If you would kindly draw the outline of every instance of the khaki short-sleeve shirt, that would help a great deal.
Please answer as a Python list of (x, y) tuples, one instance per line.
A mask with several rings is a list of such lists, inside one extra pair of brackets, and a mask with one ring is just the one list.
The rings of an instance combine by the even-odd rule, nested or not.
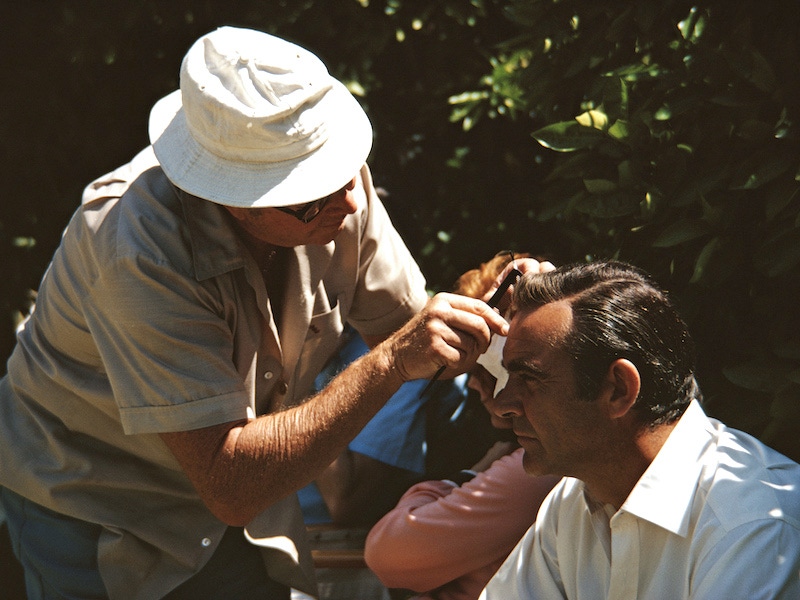
[[(19, 331), (18, 342), (0, 386), (0, 484), (58, 512), (103, 525), (99, 551), (99, 567), (112, 597), (158, 598), (200, 569), (212, 554), (226, 527), (209, 513), (158, 434), (199, 428), (263, 414), (301, 401), (334, 348), (346, 321), (366, 336), (392, 332), (422, 307), (426, 298), (424, 279), (375, 193), (367, 166), (361, 168), (355, 193), (360, 209), (347, 218), (344, 231), (331, 244), (287, 249), (279, 322), (275, 321), (260, 269), (239, 241), (222, 206), (175, 191), (148, 147), (130, 163), (90, 184), (41, 283), (35, 309)], [(292, 497), (267, 510), (248, 527), (248, 535), (263, 547), (272, 577), (303, 589), (309, 566), (303, 544), (304, 530), (296, 500)]]

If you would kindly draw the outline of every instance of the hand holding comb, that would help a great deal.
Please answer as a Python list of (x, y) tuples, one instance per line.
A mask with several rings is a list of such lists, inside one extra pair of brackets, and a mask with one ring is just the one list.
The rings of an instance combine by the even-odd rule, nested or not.
[[(503, 280), (499, 287), (487, 302), (487, 305), (492, 308), (496, 307), (510, 286), (514, 284), (522, 274), (518, 269), (513, 268)], [(441, 376), (447, 367), (441, 366), (421, 392), (419, 396), (420, 398), (426, 394)]]

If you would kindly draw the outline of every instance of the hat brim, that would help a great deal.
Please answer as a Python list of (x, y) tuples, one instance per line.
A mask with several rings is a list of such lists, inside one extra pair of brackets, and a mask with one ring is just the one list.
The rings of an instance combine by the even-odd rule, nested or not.
[(322, 101), (329, 103), (327, 114), (332, 116), (327, 123), (328, 138), (322, 146), (306, 155), (292, 160), (269, 163), (234, 161), (220, 157), (203, 148), (190, 133), (185, 117), (179, 90), (159, 100), (151, 110), (149, 122), (149, 135), (155, 154), (168, 178), (177, 186), (192, 195), (224, 205), (236, 207), (277, 207), (304, 203), (324, 197), (340, 189), (354, 177), (366, 160), (372, 145), (372, 127), (363, 109), (342, 83), (332, 79), (333, 86)]

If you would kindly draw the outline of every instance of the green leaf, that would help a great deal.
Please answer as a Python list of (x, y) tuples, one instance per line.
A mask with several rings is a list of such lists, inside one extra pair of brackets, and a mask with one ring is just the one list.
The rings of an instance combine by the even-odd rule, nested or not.
[(624, 66), (605, 74), (607, 76), (616, 76), (627, 82), (635, 82), (655, 78), (661, 73), (661, 67), (656, 64), (634, 64)]
[[(640, 202), (641, 213), (642, 217), (649, 220), (653, 217), (656, 211), (657, 205), (656, 201), (658, 197), (655, 193), (647, 192), (644, 197)], [(634, 231), (639, 229), (638, 227), (633, 229)]]
[(748, 119), (740, 124), (736, 131), (736, 135), (748, 141), (759, 142), (764, 142), (774, 137), (774, 127), (767, 123), (756, 119)]
[(775, 393), (782, 387), (786, 385), (786, 377), (788, 370), (785, 366), (756, 362), (749, 362), (734, 366), (729, 366), (722, 369), (724, 375), (731, 382), (740, 387), (758, 392)]
[(613, 181), (605, 179), (583, 179), (587, 191), (591, 194), (604, 194), (616, 191), (618, 187), (617, 183)]
[(544, 182), (550, 182), (559, 179), (582, 178), (589, 172), (589, 166), (595, 163), (595, 159), (589, 152), (581, 152), (561, 158), (545, 179)]
[(789, 206), (800, 197), (800, 188), (795, 181), (786, 181), (784, 182), (775, 182), (780, 184), (776, 186), (771, 186), (765, 204), (765, 211), (767, 222), (771, 221), (777, 217), (785, 208)]
[[(570, 205), (574, 196), (570, 196), (559, 189), (555, 194), (550, 190), (545, 191), (545, 196), (542, 202), (542, 206), (537, 215), (537, 221), (542, 222), (547, 222), (556, 219), (570, 209)], [(580, 194), (585, 193), (581, 191)]]
[(13, 238), (11, 243), (14, 247), (23, 248), (33, 248), (36, 244), (36, 239), (32, 237), (17, 236)]
[(696, 43), (702, 34), (704, 24), (703, 13), (700, 13), (696, 7), (692, 7), (686, 18), (678, 23), (678, 27), (684, 39)]
[(601, 219), (608, 219), (626, 216), (639, 212), (639, 203), (638, 199), (629, 194), (617, 193), (611, 194), (599, 195), (585, 194), (579, 197), (575, 200), (573, 205), (575, 209), (582, 213)]
[(607, 130), (609, 120), (607, 115), (602, 110), (589, 110), (574, 118), (581, 125), (587, 127), (593, 127), (602, 131)]
[(663, 105), (654, 113), (653, 118), (657, 121), (665, 121), (669, 120), (672, 116), (672, 112), (671, 108), (667, 105)]
[(628, 111), (628, 87), (624, 80), (617, 77), (606, 77), (603, 86), (603, 107), (610, 120), (623, 120), (627, 119)]
[(577, 121), (571, 120), (553, 124), (540, 129), (532, 133), (533, 137), (544, 147), (561, 152), (570, 152), (581, 149), (591, 148), (607, 138), (601, 131), (592, 127), (581, 126)]
[(695, 263), (694, 271), (690, 281), (692, 283), (697, 283), (703, 280), (710, 262), (714, 255), (719, 251), (721, 244), (720, 237), (713, 237), (704, 247), (697, 259)]
[(451, 232), (441, 231), (441, 230), (437, 232), (437, 237), (440, 241), (444, 243), (448, 243), (452, 240), (452, 236)]
[(795, 227), (772, 237), (761, 246), (754, 254), (753, 261), (755, 267), (770, 277), (776, 277), (786, 273), (800, 264), (800, 228)]
[(771, 65), (762, 54), (750, 47), (739, 48), (732, 52), (727, 52), (726, 57), (730, 64), (738, 74), (750, 83), (762, 91), (771, 94), (777, 85), (777, 79), (774, 71)]
[(741, 164), (738, 170), (739, 174), (732, 179), (728, 189), (756, 189), (785, 173), (796, 165), (797, 156), (791, 152), (774, 150), (771, 152), (761, 153)]
[(658, 248), (667, 248), (676, 246), (710, 234), (710, 228), (707, 222), (701, 219), (684, 219), (669, 225), (661, 232), (652, 245)]
[(627, 140), (630, 134), (630, 129), (627, 122), (622, 120), (617, 120), (608, 130), (609, 135), (616, 139), (623, 141)]
[(620, 187), (629, 189), (634, 187), (639, 181), (631, 160), (624, 160), (617, 165), (618, 179)]
[(452, 105), (468, 103), (475, 103), (488, 98), (489, 94), (485, 91), (468, 91), (457, 95), (453, 95), (448, 98), (448, 103)]

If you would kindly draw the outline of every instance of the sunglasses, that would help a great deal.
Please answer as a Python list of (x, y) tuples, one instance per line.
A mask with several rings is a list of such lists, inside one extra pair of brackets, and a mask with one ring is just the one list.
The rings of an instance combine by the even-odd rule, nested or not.
[(332, 197), (347, 189), (348, 185), (339, 190), (322, 198), (302, 204), (298, 205), (282, 207), (274, 207), (277, 209), (296, 218), (305, 224), (309, 223), (318, 216)]

